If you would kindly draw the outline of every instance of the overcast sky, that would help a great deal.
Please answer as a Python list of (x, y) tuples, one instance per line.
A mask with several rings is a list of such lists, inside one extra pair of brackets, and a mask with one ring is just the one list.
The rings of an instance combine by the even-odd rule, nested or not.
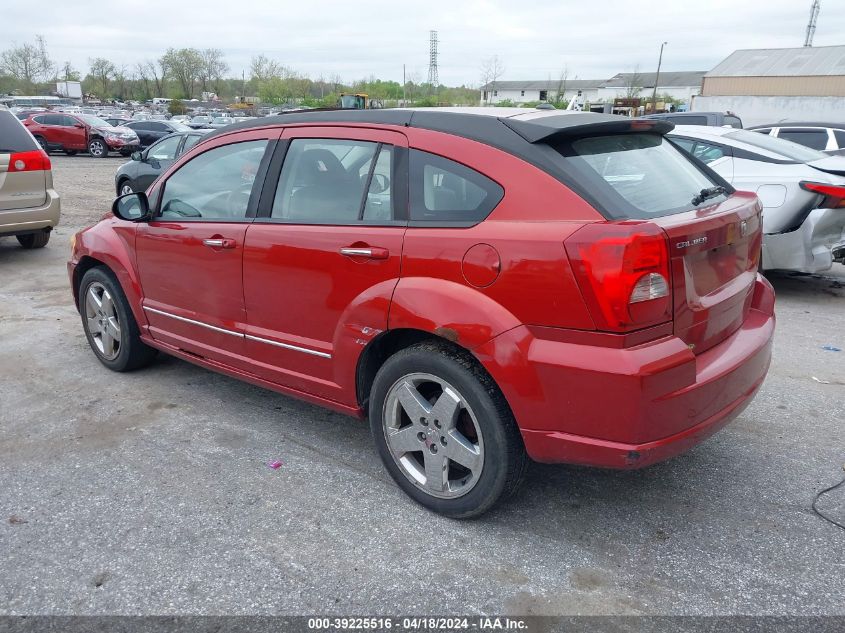
[[(662, 70), (709, 70), (735, 49), (802, 46), (811, 0), (680, 0), (649, 3), (626, 0), (536, 0), (528, 1), (474, 0), (327, 0), (284, 2), (273, 0), (142, 0), (114, 3), (101, 0), (46, 1), (38, 4), (37, 12), (26, 2), (3, 0), (0, 12), (0, 49), (44, 35), (54, 62), (70, 61), (78, 70), (87, 71), (89, 57), (107, 57), (118, 65), (158, 58), (167, 47), (222, 48), (234, 76), (248, 69), (251, 56), (261, 53), (314, 78), (338, 74), (346, 81), (372, 76), (401, 81), (404, 62), (409, 79), (426, 80), (428, 69), (429, 29), (439, 30), (439, 75), (441, 83), (479, 85), (481, 61), (495, 54), (505, 63), (504, 79), (556, 79), (565, 65), (569, 78), (602, 79), (624, 71), (654, 72), (661, 42), (667, 41)], [(816, 46), (845, 44), (845, 0), (823, 0), (814, 42)]]

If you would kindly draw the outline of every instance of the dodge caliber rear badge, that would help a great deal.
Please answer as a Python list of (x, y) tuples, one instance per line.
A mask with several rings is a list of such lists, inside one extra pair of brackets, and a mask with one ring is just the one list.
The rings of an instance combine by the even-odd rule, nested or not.
[(676, 248), (681, 249), (697, 245), (703, 244), (707, 242), (707, 236), (703, 236), (701, 237), (676, 243)]

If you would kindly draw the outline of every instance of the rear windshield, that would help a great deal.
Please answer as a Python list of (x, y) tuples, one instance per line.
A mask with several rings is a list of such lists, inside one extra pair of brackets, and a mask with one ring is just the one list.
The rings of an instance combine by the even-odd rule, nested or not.
[(751, 145), (782, 156), (787, 159), (804, 163), (827, 158), (826, 154), (793, 142), (747, 130), (736, 130), (723, 135), (727, 138)]
[[(692, 200), (701, 190), (723, 184), (707, 173), (706, 168), (700, 168), (662, 136), (650, 132), (581, 138), (567, 141), (553, 147), (562, 155), (581, 185), (612, 219), (648, 219), (687, 211), (693, 208)], [(726, 198), (724, 194), (708, 199), (708, 203), (718, 203)]]
[(0, 110), (0, 154), (14, 153), (30, 151), (38, 149), (38, 145), (26, 129), (11, 112), (4, 110)]

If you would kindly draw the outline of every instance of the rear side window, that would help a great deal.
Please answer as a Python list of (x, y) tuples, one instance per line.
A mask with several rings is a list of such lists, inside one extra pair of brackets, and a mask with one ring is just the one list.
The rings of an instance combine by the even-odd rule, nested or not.
[(278, 221), (301, 224), (325, 224), (348, 225), (362, 223), (390, 223), (393, 218), (392, 192), (393, 160), (393, 146), (375, 142), (333, 139), (293, 139), (288, 148), (270, 216)]
[(836, 129), (838, 130), (833, 130), (834, 135), (839, 149), (845, 149), (845, 130), (840, 130)]
[(779, 132), (778, 137), (782, 139), (787, 140), (818, 150), (822, 150), (826, 149), (828, 140), (828, 134), (826, 129), (808, 129), (782, 128)]
[(15, 116), (8, 111), (4, 110), (0, 112), (0, 153), (16, 153), (30, 151), (38, 149), (38, 146), (31, 135)]
[(412, 149), (410, 153), (410, 219), (412, 223), (420, 223), (426, 225), (448, 225), (471, 226), (485, 219), (499, 203), (504, 195), (504, 190), (500, 185), (480, 173), (461, 164), (434, 154)]
[[(581, 138), (562, 142), (555, 147), (575, 173), (575, 178), (613, 219), (631, 218), (648, 219), (683, 212), (693, 208), (692, 199), (703, 189), (722, 184), (697, 167), (671, 142), (660, 135), (640, 133)], [(709, 199), (708, 203), (717, 203), (723, 200), (723, 195)]]

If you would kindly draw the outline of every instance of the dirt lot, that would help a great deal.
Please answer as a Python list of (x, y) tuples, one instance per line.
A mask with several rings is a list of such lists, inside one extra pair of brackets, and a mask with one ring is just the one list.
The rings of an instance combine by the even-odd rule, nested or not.
[[(640, 472), (612, 472), (571, 467), (533, 466), (519, 497), (477, 522), (454, 522), (428, 513), (408, 501), (383, 472), (364, 424), (165, 357), (148, 369), (126, 376), (107, 372), (90, 353), (69, 293), (65, 267), (70, 233), (97, 220), (109, 207), (119, 160), (53, 156), (55, 183), (63, 198), (63, 221), (46, 250), (25, 252), (11, 238), (0, 241), (0, 603), (2, 614), (187, 613), (530, 613), (845, 614), (845, 532), (817, 518), (809, 507), (815, 491), (841, 479), (845, 452), (845, 354), (821, 349), (826, 344), (845, 349), (845, 275), (841, 266), (827, 276), (775, 276), (779, 320), (774, 361), (762, 393), (734, 424), (685, 456)], [(845, 489), (822, 500), (825, 511), (845, 521)], [(279, 459), (284, 465), (273, 471), (266, 463)]]

